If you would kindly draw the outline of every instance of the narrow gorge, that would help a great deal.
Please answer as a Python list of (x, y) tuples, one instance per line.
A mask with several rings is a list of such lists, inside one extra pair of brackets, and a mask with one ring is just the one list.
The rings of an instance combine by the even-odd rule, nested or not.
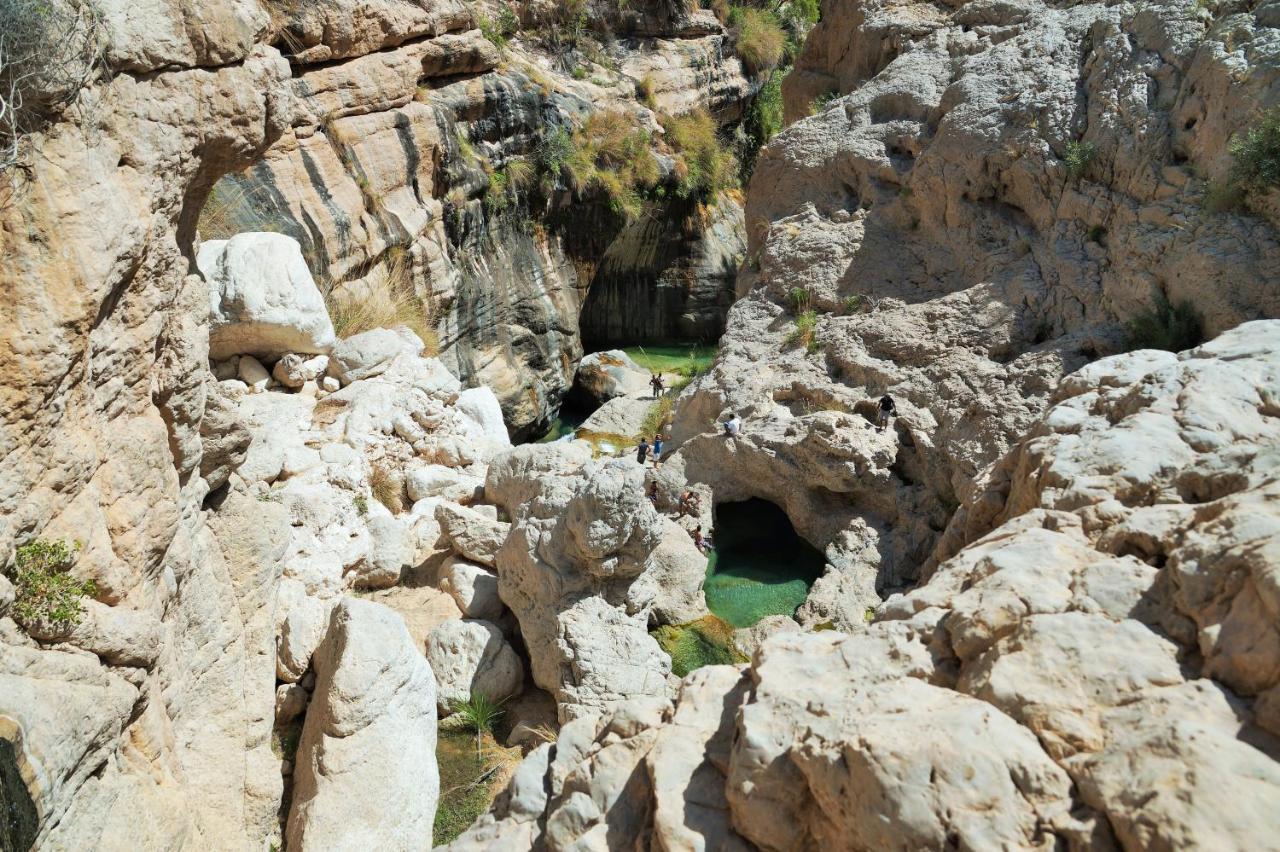
[(1280, 4), (1271, 0), (791, 0), (697, 5), (667, 0), (0, 0), (0, 850), (1059, 850), (1280, 850)]

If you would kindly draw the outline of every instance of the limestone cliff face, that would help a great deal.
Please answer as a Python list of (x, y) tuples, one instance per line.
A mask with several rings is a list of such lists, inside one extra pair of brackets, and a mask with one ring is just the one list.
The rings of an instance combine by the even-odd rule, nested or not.
[[(792, 124), (762, 152), (746, 199), (748, 250), (718, 367), (683, 401), (675, 430), (691, 478), (706, 478), (726, 500), (758, 495), (784, 505), (802, 533), (827, 552), (834, 570), (806, 610), (818, 622), (837, 614), (843, 597), (851, 613), (919, 574), (955, 506), (971, 495), (975, 476), (1035, 422), (1060, 378), (1093, 359), (1126, 348), (1126, 322), (1161, 299), (1191, 304), (1211, 336), (1252, 318), (1280, 316), (1280, 242), (1266, 197), (1253, 200), (1259, 215), (1210, 212), (1204, 179), (1221, 179), (1229, 168), (1228, 138), (1252, 126), (1272, 100), (1280, 65), (1269, 45), (1276, 31), (1268, 12), (1213, 13), (1193, 5), (968, 3), (954, 7), (858, 1), (829, 3), (783, 89)], [(743, 438), (729, 444), (708, 435), (713, 419), (733, 409), (747, 420)], [(873, 401), (888, 392), (901, 412), (890, 434), (870, 429)], [(813, 310), (811, 343), (797, 333), (797, 314)]]
[[(535, 164), (542, 141), (594, 110), (637, 110), (639, 123), (653, 123), (653, 114), (709, 107), (724, 124), (737, 120), (755, 87), (732, 52), (727, 30), (710, 13), (642, 3), (624, 13), (605, 3), (586, 6), (586, 26), (609, 33), (605, 52), (589, 56), (578, 47), (558, 52), (543, 45), (547, 32), (566, 25), (550, 10), (528, 10), (525, 30), (499, 50), (477, 30), (475, 14), (497, 16), (497, 9), (395, 2), (372, 7), (341, 2), (281, 10), (275, 42), (294, 70), (290, 88), (298, 105), (290, 128), (254, 167), (226, 177), (212, 200), (223, 211), (218, 226), (235, 230), (280, 230), (298, 239), (316, 272), (331, 286), (358, 294), (363, 280), (401, 266), (418, 294), (434, 311), (444, 358), (466, 382), (487, 384), (497, 389), (514, 436), (533, 435), (555, 413), (583, 350), (578, 321), (589, 289), (605, 290), (588, 326), (609, 343), (602, 315), (621, 307), (660, 305), (651, 324), (626, 330), (650, 339), (718, 335), (733, 294), (731, 281), (741, 249), (741, 209), (731, 201), (721, 206), (715, 222), (692, 221), (688, 234), (673, 243), (659, 215), (628, 225), (593, 201), (577, 202), (562, 187), (537, 203), (499, 210), (491, 204), (489, 174), (520, 158)], [(649, 93), (646, 107), (635, 93), (642, 80)], [(610, 298), (621, 287), (629, 306)]]
[[(576, 321), (585, 283), (557, 234), (543, 234), (515, 216), (487, 216), (481, 197), (482, 168), (461, 155), (460, 136), (499, 165), (566, 117), (609, 102), (605, 88), (634, 103), (634, 83), (532, 85), (523, 55), (499, 70), (497, 50), (474, 29), (473, 11), (458, 4), (405, 2), (260, 5), (249, 0), (179, 1), (140, 8), (122, 0), (102, 0), (107, 70), (60, 119), (34, 138), (30, 168), (0, 175), (0, 560), (10, 569), (16, 546), (37, 537), (77, 544), (73, 574), (97, 584), (82, 624), (69, 634), (34, 637), (12, 619), (13, 586), (0, 578), (0, 776), (23, 819), (20, 841), (42, 848), (96, 848), (123, 841), (136, 848), (256, 848), (279, 832), (285, 763), (272, 749), (278, 633), (287, 608), (276, 605), (298, 547), (287, 509), (239, 477), (251, 436), (241, 422), (255, 407), (232, 400), (209, 372), (209, 288), (194, 266), (206, 200), (218, 181), (229, 174), (319, 261), (318, 273), (357, 281), (400, 249), (419, 283), (442, 305), (441, 338), (458, 372), (501, 389), (516, 428), (536, 423), (566, 386), (581, 348)], [(254, 440), (257, 482), (297, 476), (316, 452), (300, 444), (315, 400), (261, 407)], [(675, 25), (657, 13), (636, 19), (628, 62), (648, 50), (724, 54), (724, 28)], [(657, 93), (659, 105), (708, 103), (730, 117), (751, 88), (734, 59), (687, 88), (672, 77)], [(370, 463), (348, 447), (324, 474), (346, 483), (333, 512), (353, 517), (352, 496), (368, 501)], [(347, 566), (323, 555), (325, 593), (340, 594)], [(358, 571), (396, 573), (400, 550), (383, 561), (360, 557)], [(380, 517), (353, 536), (370, 549), (390, 524)], [(465, 465), (457, 440), (431, 457)], [(368, 392), (419, 400), (423, 393), (377, 385)], [(416, 410), (441, 439), (440, 410)], [(448, 404), (468, 404), (454, 387)], [(412, 435), (407, 413), (396, 428)]]

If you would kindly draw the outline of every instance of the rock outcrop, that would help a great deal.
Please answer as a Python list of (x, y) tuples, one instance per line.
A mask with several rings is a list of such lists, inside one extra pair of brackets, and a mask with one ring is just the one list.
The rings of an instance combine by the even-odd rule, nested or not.
[(661, 547), (669, 526), (687, 542), (689, 537), (670, 520), (659, 514), (645, 497), (645, 470), (631, 460), (593, 461), (588, 447), (579, 441), (520, 447), (491, 463), (485, 498), (505, 508), (514, 521), (496, 560), (500, 596), (517, 618), (530, 657), (534, 682), (556, 697), (562, 721), (602, 709), (631, 696), (666, 697), (670, 660), (647, 631), (651, 624), (690, 620), (706, 613), (701, 588), (706, 561), (695, 548), (679, 553), (687, 558), (661, 558)]
[[(312, 9), (305, 4), (277, 6), (272, 42), (287, 56), (294, 74), (289, 91), (297, 105), (284, 136), (252, 167), (229, 174), (219, 185), (201, 227), (210, 232), (276, 230), (296, 238), (335, 301), (355, 307), (387, 288), (417, 299), (438, 333), (440, 356), (462, 380), (494, 388), (515, 438), (544, 430), (572, 383), (574, 365), (584, 352), (578, 322), (590, 289), (605, 293), (625, 276), (632, 304), (656, 287), (665, 311), (642, 330), (649, 338), (717, 334), (732, 296), (733, 259), (742, 253), (742, 210), (727, 196), (705, 226), (691, 212), (692, 201), (672, 200), (668, 214), (627, 223), (595, 196), (577, 202), (557, 175), (548, 175), (545, 192), (533, 180), (507, 191), (508, 168), (541, 169), (543, 141), (574, 128), (592, 110), (627, 111), (643, 128), (657, 128), (655, 116), (706, 107), (726, 125), (739, 123), (758, 83), (733, 53), (731, 32), (710, 13), (645, 1), (622, 15), (613, 3), (585, 3), (575, 23), (551, 6), (523, 12), (523, 27), (489, 41), (477, 26), (479, 12), (461, 4), (343, 3)], [(568, 51), (549, 32), (579, 31)], [(677, 224), (650, 227), (648, 222), (692, 222), (689, 234)], [(613, 302), (602, 298), (592, 316), (612, 310)], [(636, 92), (642, 81), (651, 91), (647, 104)]]
[(287, 842), (291, 849), (357, 848), (371, 844), (388, 848), (429, 848), (439, 789), (436, 755), (436, 685), (432, 670), (415, 646), (399, 616), (377, 604), (346, 598), (334, 606), (324, 640), (315, 653), (316, 687), (307, 712), (294, 773), (293, 801), (288, 819)]
[(1268, 804), (1280, 796), (1280, 758), (1271, 696), (1280, 662), (1274, 596), (1277, 467), (1275, 405), (1280, 396), (1280, 321), (1249, 323), (1183, 355), (1143, 351), (1104, 359), (1065, 379), (1036, 427), (989, 471), (987, 483), (961, 509), (946, 540), (960, 542), (917, 590), (890, 598), (856, 634), (779, 632), (760, 644), (749, 668), (706, 667), (685, 678), (674, 708), (655, 695), (567, 723), (557, 742), (531, 755), (493, 810), (450, 848), (559, 848), (645, 836), (661, 848), (1044, 848), (1266, 848), (1274, 844)]
[[(1130, 348), (1128, 322), (1159, 303), (1188, 304), (1209, 337), (1251, 319), (1280, 316), (1280, 240), (1262, 198), (1259, 217), (1214, 211), (1205, 194), (1231, 167), (1227, 139), (1247, 131), (1270, 101), (1278, 67), (1270, 53), (1240, 45), (1262, 43), (1273, 31), (1269, 13), (1214, 14), (1201, 8), (1085, 3), (1062, 9), (1032, 1), (947, 7), (842, 0), (826, 8), (783, 88), (790, 125), (761, 152), (747, 197), (748, 249), (718, 364), (682, 401), (673, 435), (688, 481), (712, 484), (718, 501), (760, 496), (783, 507), (802, 536), (827, 553), (831, 574), (813, 618), (852, 628), (860, 607), (918, 580), (954, 509), (970, 497), (980, 472), (1037, 423), (1061, 378), (1096, 358)], [(898, 405), (891, 432), (871, 429), (877, 399), (888, 392)], [(742, 436), (730, 443), (713, 436), (714, 420), (731, 411), (744, 418)]]

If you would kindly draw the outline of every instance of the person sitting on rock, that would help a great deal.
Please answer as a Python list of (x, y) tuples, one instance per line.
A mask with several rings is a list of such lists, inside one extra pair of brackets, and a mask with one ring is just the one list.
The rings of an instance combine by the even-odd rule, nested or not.
[(691, 490), (685, 490), (680, 497), (679, 506), (680, 514), (697, 517), (699, 513), (699, 502), (698, 495)]
[(659, 432), (654, 435), (652, 445), (652, 455), (655, 469), (659, 468), (663, 446), (663, 435)]
[(660, 373), (656, 373), (651, 376), (650, 383), (654, 399), (658, 399), (662, 394), (665, 388), (663, 379)]
[(655, 481), (650, 483), (650, 484), (647, 494), (649, 500), (656, 508), (658, 500), (658, 483)]
[(723, 422), (724, 434), (727, 437), (735, 437), (740, 433), (741, 427), (741, 421), (736, 413), (730, 412), (729, 419)]
[(690, 533), (692, 539), (699, 551), (705, 554), (710, 550), (710, 544), (707, 538), (703, 536), (701, 524)]
[(646, 462), (650, 448), (648, 441), (643, 437), (642, 437), (637, 447), (636, 461), (643, 466)]
[(890, 416), (896, 412), (896, 406), (892, 398), (887, 393), (879, 401), (876, 419), (876, 427), (878, 432), (882, 432), (889, 422)]

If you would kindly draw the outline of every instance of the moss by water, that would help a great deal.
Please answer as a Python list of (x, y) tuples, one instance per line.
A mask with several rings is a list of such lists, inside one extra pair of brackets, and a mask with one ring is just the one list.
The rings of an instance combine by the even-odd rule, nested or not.
[(689, 380), (710, 369), (718, 351), (718, 345), (691, 345), (657, 346), (631, 346), (623, 350), (640, 366), (651, 371), (674, 373)]
[(672, 672), (680, 678), (705, 665), (733, 664), (748, 662), (747, 658), (733, 644), (733, 627), (718, 617), (712, 615), (681, 625), (664, 625), (652, 631), (651, 635), (672, 659)]
[(441, 792), (433, 828), (433, 846), (440, 846), (455, 839), (489, 808), (495, 798), (506, 785), (519, 758), (519, 750), (500, 747), (488, 733), (482, 736), (480, 754), (477, 754), (475, 734), (469, 730), (440, 729), (438, 733), (437, 754)]
[(763, 500), (755, 500), (717, 505), (713, 550), (709, 560), (704, 590), (710, 611), (735, 628), (747, 627), (770, 615), (793, 615), (805, 599), (812, 584), (823, 572), (826, 560), (819, 551), (796, 534), (784, 512), (775, 505)]

